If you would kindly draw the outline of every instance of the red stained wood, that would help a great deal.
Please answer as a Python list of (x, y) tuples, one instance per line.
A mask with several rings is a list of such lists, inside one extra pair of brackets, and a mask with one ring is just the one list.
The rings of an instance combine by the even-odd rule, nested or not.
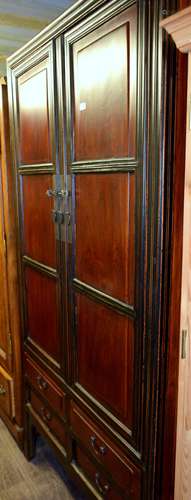
[(96, 174), (78, 175), (76, 181), (76, 274), (77, 278), (110, 295), (125, 302), (134, 303), (135, 258), (135, 243), (134, 239), (135, 227), (135, 178), (133, 174), (127, 174), (118, 173), (114, 174)]
[(49, 120), (48, 99), (47, 66), (47, 60), (33, 70), (31, 70), (20, 77), (18, 81), (19, 93), (19, 118), (20, 140), (20, 158), (22, 164), (31, 164), (47, 162), (51, 162), (51, 150), (49, 132)]
[(133, 416), (132, 411), (133, 379), (133, 366), (134, 350), (133, 345), (134, 329), (132, 320), (111, 310), (103, 305), (97, 303), (82, 295), (77, 295), (77, 348), (78, 370), (77, 381), (92, 395), (101, 402), (103, 402), (131, 428)]
[[(75, 435), (83, 442), (86, 448), (110, 473), (115, 481), (124, 491), (128, 495), (132, 494), (135, 499), (140, 498), (141, 474), (139, 469), (129, 460), (125, 456), (117, 446), (99, 426), (72, 401), (71, 408), (71, 421)], [(93, 437), (95, 441), (91, 441)]]
[(54, 415), (54, 410), (53, 408), (53, 412), (50, 407), (33, 392), (31, 390), (31, 403), (32, 407), (35, 411), (42, 419), (45, 424), (51, 432), (55, 435), (58, 440), (59, 438), (59, 442), (66, 447), (66, 434), (65, 427), (62, 421)]
[(58, 325), (58, 316), (57, 293), (57, 282), (55, 279), (40, 273), (40, 272), (28, 267), (25, 268), (26, 287), (27, 308), (28, 316), (28, 336), (48, 354), (58, 362), (60, 361), (60, 347)]
[(53, 207), (52, 199), (48, 198), (46, 194), (47, 189), (52, 186), (52, 179), (51, 175), (32, 175), (28, 176), (23, 176), (23, 204), (24, 226), (23, 230), (24, 244), (24, 253), (35, 260), (54, 268), (56, 267), (56, 248), (55, 225), (52, 219), (51, 211)]
[(101, 28), (97, 29), (94, 33), (83, 38), (83, 40), (74, 44), (74, 72), (75, 94), (75, 160), (82, 160), (132, 156), (135, 155), (136, 129), (136, 41), (136, 6), (123, 13), (113, 24), (107, 23)]

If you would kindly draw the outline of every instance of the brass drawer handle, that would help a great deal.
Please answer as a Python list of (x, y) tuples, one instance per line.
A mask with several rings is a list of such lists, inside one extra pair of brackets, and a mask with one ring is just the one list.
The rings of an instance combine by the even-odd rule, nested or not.
[(98, 491), (102, 494), (100, 495), (105, 496), (109, 490), (109, 485), (107, 484), (102, 485), (100, 479), (100, 475), (101, 474), (97, 473), (95, 475), (95, 481)]
[(93, 449), (97, 455), (102, 455), (102, 456), (106, 454), (107, 450), (107, 447), (105, 446), (99, 446), (97, 443), (96, 436), (91, 436), (90, 439), (91, 445)]
[(42, 390), (46, 390), (48, 388), (48, 384), (41, 376), (37, 376), (37, 383), (38, 387)]
[(3, 385), (0, 385), (0, 396), (5, 395), (6, 394), (6, 390)]
[(51, 421), (52, 417), (51, 413), (44, 407), (42, 407), (41, 410), (42, 417), (43, 419), (46, 423)]

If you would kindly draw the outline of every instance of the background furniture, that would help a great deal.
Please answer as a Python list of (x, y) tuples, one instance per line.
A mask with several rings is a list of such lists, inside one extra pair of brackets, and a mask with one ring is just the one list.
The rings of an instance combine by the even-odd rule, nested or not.
[(18, 280), (17, 269), (15, 211), (13, 177), (11, 169), (10, 150), (10, 138), (8, 110), (7, 87), (4, 79), (0, 79), (0, 415), (18, 442), (22, 447), (23, 435), (21, 398), (22, 394), (21, 387), (22, 387), (21, 376), (21, 350), (20, 327), (18, 300)]

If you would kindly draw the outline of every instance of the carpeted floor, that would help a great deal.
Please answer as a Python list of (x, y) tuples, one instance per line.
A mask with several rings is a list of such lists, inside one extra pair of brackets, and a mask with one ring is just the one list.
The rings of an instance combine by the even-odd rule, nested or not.
[(38, 443), (36, 457), (29, 463), (25, 458), (12, 437), (0, 418), (0, 500), (84, 500), (84, 498), (66, 476), (63, 469), (57, 461), (52, 452), (40, 438)]

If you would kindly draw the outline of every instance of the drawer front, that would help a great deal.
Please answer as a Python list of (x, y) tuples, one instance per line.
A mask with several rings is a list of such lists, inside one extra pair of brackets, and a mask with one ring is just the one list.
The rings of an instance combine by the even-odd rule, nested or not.
[(134, 464), (129, 461), (121, 451), (102, 430), (99, 429), (98, 425), (93, 422), (73, 401), (71, 404), (71, 420), (72, 430), (88, 450), (103, 464), (114, 480), (127, 495), (131, 498), (138, 500), (140, 499), (141, 481), (141, 472)]
[(14, 418), (15, 416), (14, 392), (13, 387), (13, 380), (0, 366), (0, 408), (6, 413), (9, 418)]
[(77, 468), (81, 470), (82, 474), (89, 480), (97, 492), (103, 497), (109, 500), (121, 500), (121, 495), (118, 494), (103, 473), (94, 465), (80, 448), (81, 447), (76, 447), (76, 462)]
[(65, 394), (57, 387), (55, 383), (51, 381), (49, 377), (46, 375), (42, 369), (38, 367), (35, 363), (26, 356), (25, 359), (25, 372), (31, 384), (34, 388), (38, 390), (54, 409), (54, 410), (58, 412), (60, 416), (65, 417)]
[(38, 398), (36, 394), (31, 391), (31, 404), (33, 409), (41, 418), (48, 428), (57, 439), (62, 443), (65, 448), (66, 446), (66, 436), (64, 423), (54, 415), (48, 405), (44, 404), (44, 402), (39, 398)]

